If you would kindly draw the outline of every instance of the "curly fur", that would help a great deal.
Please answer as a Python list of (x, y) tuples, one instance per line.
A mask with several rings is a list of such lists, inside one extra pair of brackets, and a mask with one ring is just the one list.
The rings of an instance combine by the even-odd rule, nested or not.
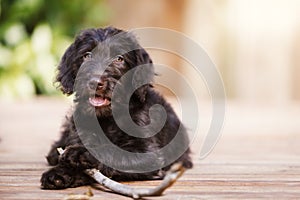
[[(158, 104), (162, 105), (167, 113), (167, 119), (162, 129), (156, 135), (146, 138), (140, 138), (128, 135), (118, 127), (112, 114), (110, 105), (98, 107), (92, 106), (88, 101), (90, 96), (96, 93), (101, 98), (111, 100), (112, 96), (112, 92), (119, 79), (130, 69), (137, 68), (144, 64), (152, 65), (152, 61), (147, 53), (138, 43), (135, 37), (131, 34), (121, 30), (109, 26), (108, 28), (90, 29), (82, 31), (75, 39), (74, 43), (65, 52), (58, 67), (58, 73), (56, 79), (59, 84), (59, 89), (65, 94), (70, 95), (74, 93), (75, 97), (75, 105), (73, 113), (67, 116), (62, 128), (62, 134), (60, 140), (54, 143), (47, 157), (48, 163), (54, 167), (42, 174), (41, 183), (43, 189), (59, 189), (84, 185), (91, 184), (95, 181), (84, 173), (84, 169), (93, 168), (98, 168), (103, 174), (116, 180), (145, 180), (162, 179), (167, 171), (171, 166), (169, 165), (161, 169), (145, 173), (132, 173), (119, 171), (101, 163), (91, 155), (91, 154), (84, 146), (78, 135), (74, 120), (74, 113), (79, 113), (88, 118), (96, 114), (99, 123), (105, 134), (112, 143), (125, 150), (132, 152), (152, 152), (165, 146), (174, 138), (181, 123), (171, 107), (160, 94), (158, 94), (150, 83), (142, 86), (137, 89), (130, 98), (129, 111), (133, 121), (140, 126), (144, 126), (150, 123), (149, 110), (153, 105)], [(150, 159), (146, 157), (132, 160), (117, 159), (119, 155), (115, 155), (114, 152), (105, 151), (104, 157), (112, 160), (117, 164), (126, 166), (129, 168), (141, 164), (150, 164)], [(92, 52), (98, 45), (106, 42), (108, 49), (102, 49), (103, 55), (97, 60), (85, 56), (87, 52)], [(107, 53), (112, 46), (117, 47), (122, 55), (122, 59), (108, 62), (104, 62), (105, 58), (117, 56)], [(174, 162), (181, 161), (186, 168), (192, 168), (192, 163), (189, 155), (191, 150), (187, 149), (184, 154)], [(182, 144), (189, 143), (185, 129), (179, 133)], [(152, 81), (154, 73), (147, 73), (148, 78), (138, 74), (140, 70), (136, 70), (137, 76), (142, 79), (146, 78)], [(109, 40), (114, 36), (121, 33), (125, 35), (122, 41), (114, 40), (116, 41)], [(166, 155), (155, 155), (158, 163), (166, 160)], [(84, 126), (84, 130), (88, 133), (93, 131), (87, 122)], [(66, 150), (60, 157), (56, 149), (60, 147)], [(82, 77), (77, 77), (79, 69), (83, 71), (86, 76)], [(74, 87), (76, 76), (79, 90), (74, 91)], [(129, 95), (125, 86), (122, 90), (122, 95)], [(101, 74), (98, 69), (104, 66), (105, 71)], [(127, 52), (127, 48), (132, 48), (133, 44), (134, 50)], [(132, 80), (131, 84), (134, 88), (135, 80)]]

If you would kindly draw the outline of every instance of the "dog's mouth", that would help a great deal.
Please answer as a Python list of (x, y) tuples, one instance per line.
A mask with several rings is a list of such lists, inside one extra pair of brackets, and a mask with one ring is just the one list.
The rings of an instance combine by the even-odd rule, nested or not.
[(94, 79), (90, 81), (89, 86), (90, 92), (88, 101), (93, 107), (97, 107), (98, 108), (110, 105), (111, 103), (110, 99), (107, 94), (108, 93), (106, 90), (107, 86), (107, 82), (97, 79)]
[(110, 103), (110, 99), (103, 97), (100, 96), (96, 94), (95, 96), (91, 97), (89, 97), (89, 102), (92, 106), (97, 107), (102, 107), (110, 105), (111, 101)]

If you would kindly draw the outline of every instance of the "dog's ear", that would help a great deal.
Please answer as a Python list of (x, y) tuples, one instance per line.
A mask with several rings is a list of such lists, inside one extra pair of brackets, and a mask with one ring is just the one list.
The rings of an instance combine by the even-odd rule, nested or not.
[(71, 44), (66, 51), (63, 56), (58, 67), (58, 72), (56, 78), (56, 82), (58, 83), (58, 87), (64, 94), (71, 95), (74, 91), (74, 85), (77, 73), (83, 61), (83, 57), (85, 53), (91, 51), (97, 44), (100, 39), (101, 41), (101, 35), (103, 31), (102, 29), (87, 29), (82, 31), (79, 35), (76, 36), (74, 43)]
[(76, 76), (76, 71), (79, 69), (80, 65), (79, 60), (78, 62), (76, 56), (76, 52), (74, 42), (72, 45), (68, 47), (61, 60), (58, 67), (58, 72), (56, 78), (56, 82), (58, 83), (58, 87), (64, 94), (71, 95), (74, 91), (74, 89), (73, 89)]
[[(133, 87), (138, 89), (136, 89), (134, 93), (142, 103), (145, 101), (148, 90), (151, 85), (153, 81), (154, 73), (153, 64), (151, 59), (149, 55), (145, 50), (141, 48), (142, 49), (135, 50), (136, 60), (136, 68), (134, 72), (134, 78), (132, 82)], [(148, 83), (138, 88), (136, 86), (140, 84), (139, 83), (146, 81)]]

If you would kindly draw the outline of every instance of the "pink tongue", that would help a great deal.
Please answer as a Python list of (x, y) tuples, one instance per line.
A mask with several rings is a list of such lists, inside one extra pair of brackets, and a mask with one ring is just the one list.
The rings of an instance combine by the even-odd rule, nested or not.
[(109, 103), (107, 99), (104, 99), (100, 97), (91, 97), (90, 96), (89, 101), (93, 106), (98, 107), (105, 105), (108, 105)]

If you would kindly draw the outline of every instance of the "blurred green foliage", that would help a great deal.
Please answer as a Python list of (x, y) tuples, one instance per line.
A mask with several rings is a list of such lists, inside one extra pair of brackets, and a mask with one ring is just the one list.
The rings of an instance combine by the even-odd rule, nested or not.
[(0, 0), (0, 96), (2, 98), (18, 98), (31, 97), (35, 95), (45, 94), (47, 95), (56, 94), (56, 90), (53, 85), (53, 81), (55, 76), (55, 69), (64, 51), (72, 41), (76, 33), (84, 28), (104, 26), (108, 21), (110, 12), (108, 7), (103, 0), (6, 0)]

